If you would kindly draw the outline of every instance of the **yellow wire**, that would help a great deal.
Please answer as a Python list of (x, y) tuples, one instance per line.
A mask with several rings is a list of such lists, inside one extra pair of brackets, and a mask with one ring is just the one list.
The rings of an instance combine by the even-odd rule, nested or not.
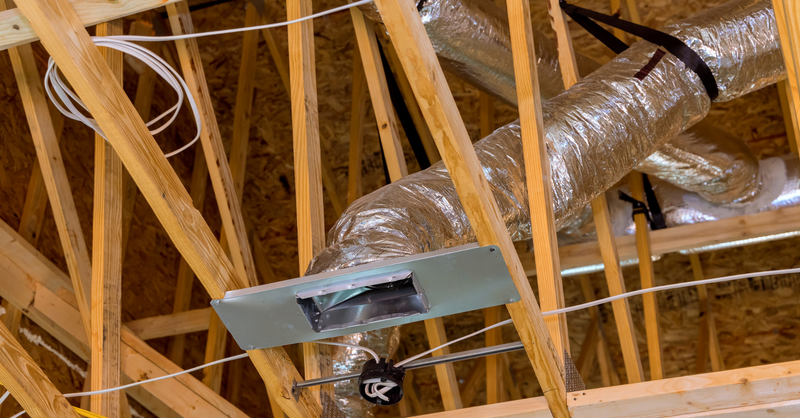
[(73, 407), (78, 414), (87, 418), (107, 418), (105, 417), (77, 407)]

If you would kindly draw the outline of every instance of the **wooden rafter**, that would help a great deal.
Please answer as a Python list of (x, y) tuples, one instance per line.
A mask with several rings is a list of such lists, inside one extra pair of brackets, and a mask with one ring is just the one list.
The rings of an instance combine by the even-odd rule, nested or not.
[(143, 318), (127, 322), (123, 325), (133, 333), (143, 340), (153, 339), (174, 336), (183, 334), (208, 330), (210, 317), (213, 308), (208, 307), (171, 314)]
[[(533, 243), (536, 261), (540, 301), (542, 308), (546, 310), (553, 310), (565, 307), (564, 297), (553, 207), (552, 182), (550, 178), (550, 167), (543, 129), (542, 115), (535, 50), (530, 18), (530, 8), (527, 0), (508, 0), (507, 5), (509, 20), (520, 116), (524, 157), (531, 217), (531, 228), (533, 232)], [(566, 314), (545, 318), (555, 350), (562, 362), (570, 352), (566, 318)]]
[[(379, 134), (382, 144), (390, 179), (394, 183), (409, 174), (399, 137), (397, 125), (385, 75), (385, 70), (381, 59), (378, 41), (371, 21), (367, 21), (359, 9), (353, 8), (351, 14), (355, 30), (362, 65), (369, 90), (370, 98), (378, 126)], [(458, 384), (453, 365), (449, 363), (435, 366), (437, 376), (445, 410), (458, 409), (462, 407), (461, 397)], [(425, 326), (431, 348), (444, 344), (447, 340), (444, 324), (442, 318), (425, 320)], [(434, 351), (433, 356), (449, 354), (449, 347)]]
[[(113, 148), (101, 135), (95, 133), (94, 215), (93, 220), (93, 260), (91, 302), (91, 347), (92, 351), (91, 390), (95, 391), (120, 386), (121, 285), (122, 273), (122, 251), (123, 165)], [(111, 418), (120, 418), (120, 391), (91, 395), (91, 411)], [(104, 47), (101, 52), (121, 86), (123, 74), (123, 53)], [(115, 20), (98, 25), (96, 30), (97, 36), (108, 36), (123, 35), (123, 20)]]
[[(36, 150), (38, 159), (58, 230), (62, 246), (73, 283), (86, 335), (91, 335), (91, 318), (88, 298), (91, 290), (91, 267), (88, 254), (73, 198), (45, 96), (41, 77), (38, 71), (31, 47), (28, 44), (9, 49), (12, 63)], [(5, 7), (5, 3), (1, 3), (0, 7)]]
[(374, 110), (380, 138), (382, 143), (389, 175), (393, 182), (407, 175), (408, 171), (402, 147), (400, 143), (399, 134), (382, 62), (377, 38), (371, 21), (367, 20), (361, 11), (355, 7), (350, 9), (362, 63), (368, 86), (373, 110)]
[[(79, 18), (66, 0), (34, 0), (21, 3), (21, 9), (32, 23), (43, 43), (99, 124), (177, 247), (199, 278), (212, 298), (222, 298), (225, 291), (241, 287), (246, 281), (239, 278), (199, 212), (193, 209), (188, 194), (122, 89), (112, 83), (113, 75), (81, 25)], [(293, 380), (300, 381), (300, 376), (282, 348), (250, 351), (250, 357), (271, 391), (277, 394), (290, 389)], [(293, 415), (315, 415), (320, 410), (308, 391), (302, 390), (297, 398), (280, 396), (282, 409)], [(61, 42), (66, 37), (72, 39), (70, 43)]]
[(432, 136), (430, 131), (427, 126), (423, 115), (419, 105), (415, 97), (410, 84), (401, 64), (394, 45), (384, 31), (379, 32), (389, 64), (394, 73), (402, 96), (421, 141), (426, 154), (431, 164), (441, 161), (441, 157)]
[[(768, 236), (800, 230), (800, 207), (792, 207), (748, 215), (744, 215), (720, 220), (667, 228), (651, 232), (651, 251), (653, 255), (661, 255), (711, 245)], [(596, 241), (560, 247), (559, 252), (562, 269), (566, 269), (594, 265), (603, 261), (599, 245)], [(624, 236), (615, 238), (620, 259), (631, 259), (637, 257), (637, 248), (635, 236)], [(535, 275), (534, 253), (523, 252), (519, 256), (528, 275)]]
[(358, 44), (355, 44), (353, 52), (353, 72), (351, 102), (350, 129), (349, 159), (348, 168), (348, 205), (363, 195), (362, 174), (363, 149), (364, 135), (364, 124), (366, 113), (366, 107), (367, 89), (364, 68), (361, 59), (361, 55), (358, 51)]
[[(0, 296), (11, 301), (15, 305), (24, 309), (25, 315), (82, 359), (88, 361), (91, 355), (87, 338), (82, 327), (69, 277), (26, 242), (4, 222), (0, 221)], [(191, 376), (185, 378), (165, 380), (161, 383), (144, 385), (126, 392), (151, 411), (167, 409), (173, 411), (170, 416), (222, 418), (246, 418), (243, 413)], [(129, 382), (133, 379), (140, 380), (144, 376), (150, 378), (180, 371), (179, 367), (150, 347), (131, 332), (123, 328), (121, 349), (123, 382)]]
[[(655, 293), (643, 294), (643, 303), (649, 362), (651, 380), (657, 380), (663, 378), (661, 339), (658, 318), (658, 305)], [(636, 227), (636, 233), (637, 253), (639, 260), (640, 281), (643, 288), (655, 287), (655, 274), (652, 260), (650, 235), (646, 217), (643, 213), (634, 214), (634, 220)], [(641, 202), (645, 201), (644, 185), (642, 174), (635, 171), (630, 173), (629, 180), (632, 197)]]
[(20, 345), (6, 327), (0, 323), (0, 382), (14, 397), (23, 407), (32, 418), (79, 418), (77, 414), (69, 403), (50, 381), (38, 365)]
[[(191, 301), (192, 288), (195, 275), (185, 258), (181, 258), (178, 271), (173, 306), (173, 314), (178, 314), (189, 310)], [(195, 150), (195, 156), (189, 192), (194, 208), (199, 211), (201, 210), (205, 199), (208, 179), (208, 170), (205, 160), (205, 155), (200, 148)], [(170, 340), (168, 347), (168, 356), (173, 363), (180, 365), (183, 363), (183, 359), (185, 348), (185, 335), (178, 335)]]
[[(625, 284), (620, 265), (619, 256), (613, 231), (605, 194), (601, 193), (591, 204), (599, 243), (610, 294), (617, 295), (625, 292)], [(623, 299), (614, 302), (613, 307), (619, 335), (629, 383), (642, 382), (644, 379), (635, 331), (628, 301)], [(579, 79), (578, 68), (570, 34), (567, 26), (566, 17), (559, 5), (559, 0), (548, 0), (551, 17), (551, 23), (556, 33), (559, 61), (565, 89), (572, 87)]]
[(378, 0), (377, 5), (389, 35), (394, 44), (403, 46), (398, 52), (402, 64), (418, 102), (424, 102), (423, 113), (452, 179), (480, 245), (498, 245), (521, 296), (521, 302), (507, 305), (511, 316), (525, 346), (534, 369), (555, 417), (569, 416), (566, 406), (566, 395), (563, 370), (529, 283), (520, 264), (507, 230), (499, 216), (499, 212), (471, 142), (461, 119), (419, 15), (413, 3), (400, 0)]
[[(800, 384), (800, 360), (781, 364), (760, 366), (701, 375), (672, 378), (631, 385), (618, 386), (570, 393), (570, 410), (575, 418), (617, 418), (670, 417), (679, 418), (722, 417), (730, 418), (775, 417), (795, 417), (800, 409), (796, 393), (796, 385)], [(428, 415), (427, 418), (471, 417), (480, 418), (484, 417), (507, 418), (524, 416), (534, 418), (551, 418), (545, 400), (541, 397), (471, 408), (466, 416), (464, 411), (451, 411)]]
[[(313, 21), (306, 21), (288, 26), (292, 114), (292, 125), (295, 173), (299, 264), (300, 275), (304, 273), (313, 257), (325, 247), (325, 240), (321, 173), (320, 139), (318, 117), (313, 30)], [(332, 374), (331, 353), (330, 346), (312, 343), (303, 343), (305, 378), (316, 378)], [(288, 0), (287, 5), (287, 20), (297, 19), (312, 13), (312, 4), (310, 0)], [(319, 403), (322, 391), (332, 393), (332, 384), (323, 387), (317, 386), (310, 390)]]
[[(708, 290), (706, 285), (697, 285), (699, 309), (700, 311), (699, 319), (700, 323), (699, 334), (697, 345), (697, 350), (696, 373), (706, 373), (706, 360), (710, 357), (712, 372), (720, 371), (725, 369), (724, 360), (721, 353), (721, 349)], [(690, 261), (695, 281), (704, 279), (705, 278), (699, 254), (690, 254)]]
[[(202, 127), (201, 138), (211, 181), (217, 201), (224, 230), (229, 238), (231, 258), (241, 281), (238, 286), (244, 287), (257, 285), (256, 272), (238, 199), (235, 190), (234, 182), (225, 152), (204, 73), (198, 45), (196, 39), (176, 40), (180, 62), (183, 72), (183, 76), (199, 107)], [(177, 35), (195, 33), (187, 1), (166, 5), (173, 34)]]
[(789, 119), (786, 123), (788, 136), (794, 137), (794, 144), (790, 145), (795, 153), (799, 147), (797, 142), (800, 138), (798, 134), (798, 123), (800, 119), (800, 11), (796, 2), (788, 0), (773, 0), (775, 15), (788, 77), (782, 86), (778, 85), (779, 91), (784, 89), (786, 105), (782, 106), (785, 119)]

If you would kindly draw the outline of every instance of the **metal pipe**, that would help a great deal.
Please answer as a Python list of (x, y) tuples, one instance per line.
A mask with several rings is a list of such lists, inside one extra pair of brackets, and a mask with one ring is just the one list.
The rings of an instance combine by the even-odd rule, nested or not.
[[(504, 344), (464, 351), (438, 356), (419, 359), (410, 362), (403, 367), (407, 370), (416, 369), (454, 362), (473, 359), (493, 355), (523, 350), (524, 348), (522, 342), (514, 342)], [(293, 390), (354, 379), (359, 377), (361, 373), (350, 373), (348, 374), (335, 375), (325, 377), (297, 382), (293, 385)]]

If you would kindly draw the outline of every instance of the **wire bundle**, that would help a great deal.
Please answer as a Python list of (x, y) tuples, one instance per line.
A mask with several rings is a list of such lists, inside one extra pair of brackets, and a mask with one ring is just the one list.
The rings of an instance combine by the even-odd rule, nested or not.
[[(181, 76), (161, 58), (151, 51), (138, 45), (111, 37), (95, 37), (91, 38), (96, 45), (114, 49), (133, 56), (155, 71), (178, 95), (177, 103), (169, 109), (147, 123), (148, 128), (171, 114), (170, 118), (158, 128), (150, 131), (154, 135), (163, 131), (175, 120), (185, 97), (191, 108), (196, 122), (197, 133), (193, 140), (175, 151), (165, 154), (167, 158), (176, 155), (191, 146), (200, 138), (201, 128), (200, 114), (195, 100)], [(108, 139), (94, 118), (85, 115), (79, 108), (89, 111), (84, 103), (67, 85), (60, 76), (55, 61), (50, 56), (44, 82), (46, 92), (57, 109), (69, 119), (79, 121), (90, 127), (102, 137)]]

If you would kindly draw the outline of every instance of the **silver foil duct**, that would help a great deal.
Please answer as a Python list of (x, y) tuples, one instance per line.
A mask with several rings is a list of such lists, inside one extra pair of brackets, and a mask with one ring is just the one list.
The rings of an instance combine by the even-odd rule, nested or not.
[[(668, 53), (642, 81), (632, 77), (651, 60), (658, 47), (646, 41), (639, 41), (628, 50), (578, 83), (569, 90), (543, 104), (544, 124), (553, 183), (556, 223), (560, 226), (601, 192), (605, 191), (667, 142), (702, 119), (709, 109), (710, 101), (698, 77)], [(317, 273), (474, 242), (474, 235), (444, 165), (439, 163), (426, 170), (416, 173), (380, 189), (354, 202), (330, 231), (329, 244), (311, 263), (308, 273)], [(720, 92), (719, 101), (730, 100), (785, 78), (785, 70), (770, 0), (735, 0), (664, 29), (691, 45), (709, 65), (716, 78)], [(519, 125), (515, 122), (500, 128), (474, 145), (510, 232), (516, 241), (531, 237)]]
[[(763, 180), (763, 187), (752, 199), (750, 204), (735, 207), (723, 206), (710, 203), (697, 194), (685, 191), (665, 182), (655, 181), (652, 186), (661, 206), (666, 225), (672, 227), (719, 220), (732, 217), (776, 210), (800, 205), (800, 161), (796, 154), (789, 154), (782, 157), (762, 160), (760, 166), (760, 176)], [(800, 232), (786, 232), (772, 235), (717, 244), (681, 251), (685, 254), (698, 253), (742, 246), (799, 236)], [(628, 211), (627, 215), (618, 216), (613, 219), (615, 231), (622, 231), (616, 235), (631, 235), (635, 233), (635, 226)], [(612, 213), (622, 214), (630, 205), (615, 198), (616, 190), (609, 190), (608, 195)], [(594, 238), (587, 234), (581, 239), (577, 239), (572, 242), (586, 241)], [(619, 188), (627, 193), (627, 184)]]
[[(698, 77), (668, 53), (642, 81), (632, 77), (651, 60), (658, 47), (648, 42), (641, 41), (564, 93), (543, 104), (544, 125), (554, 191), (554, 213), (559, 227), (666, 143), (702, 119), (709, 109), (710, 101)], [(359, 199), (348, 208), (328, 235), (329, 245), (310, 264), (307, 274), (340, 269), (475, 242), (475, 237), (444, 165), (440, 162), (426, 170), (413, 174)], [(770, 0), (735, 0), (664, 29), (688, 43), (708, 63), (717, 80), (721, 101), (729, 100), (776, 82), (786, 76)], [(519, 124), (515, 122), (501, 128), (474, 145), (476, 151), (508, 229), (514, 241), (532, 237)], [(387, 337), (393, 330), (384, 330)]]
[[(418, 7), (422, 20), (443, 68), (482, 90), (515, 107), (517, 99), (507, 13), (489, 0), (419, 0)], [(704, 122), (694, 130), (672, 140), (646, 160), (638, 169), (688, 190), (697, 192), (715, 203), (743, 203), (757, 191), (759, 182), (755, 175), (758, 171), (757, 160), (744, 142)], [(534, 28), (534, 34), (540, 90), (543, 99), (548, 100), (564, 91), (555, 42)], [(580, 73), (585, 76), (596, 70), (600, 65), (581, 54), (576, 54)], [(374, 2), (360, 7), (371, 19), (381, 21)]]
[(696, 192), (705, 199), (716, 204), (741, 205), (749, 203), (759, 191), (760, 185), (758, 161), (747, 144), (736, 137), (709, 123), (701, 122), (672, 140), (658, 150), (636, 168), (640, 171), (652, 175), (688, 191)]

